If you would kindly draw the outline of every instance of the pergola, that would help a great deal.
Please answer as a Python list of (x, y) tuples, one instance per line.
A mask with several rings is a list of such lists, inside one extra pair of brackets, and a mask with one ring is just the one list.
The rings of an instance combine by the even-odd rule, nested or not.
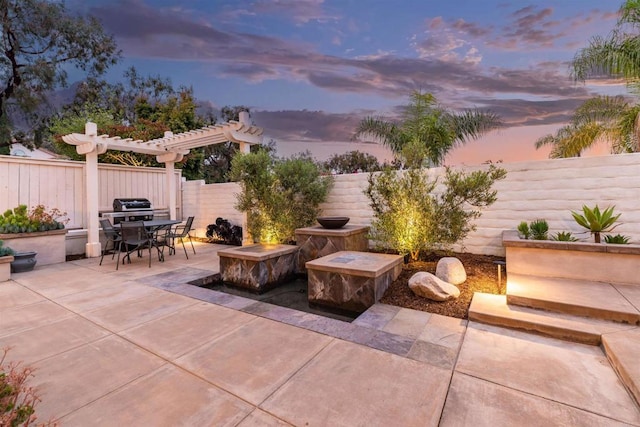
[(85, 134), (69, 134), (62, 137), (65, 142), (76, 146), (77, 153), (86, 156), (86, 174), (85, 178), (86, 198), (86, 222), (88, 230), (88, 237), (86, 247), (86, 257), (97, 257), (101, 255), (101, 246), (99, 240), (98, 155), (104, 153), (108, 150), (116, 150), (155, 155), (158, 162), (165, 164), (166, 176), (166, 187), (169, 203), (170, 219), (176, 219), (176, 186), (174, 175), (176, 162), (180, 162), (191, 149), (219, 143), (232, 142), (239, 143), (241, 152), (249, 152), (250, 146), (262, 143), (262, 128), (251, 126), (248, 112), (240, 112), (239, 121), (232, 121), (174, 135), (172, 132), (165, 132), (164, 137), (147, 141), (127, 139), (97, 134), (97, 124), (89, 122), (85, 125)]

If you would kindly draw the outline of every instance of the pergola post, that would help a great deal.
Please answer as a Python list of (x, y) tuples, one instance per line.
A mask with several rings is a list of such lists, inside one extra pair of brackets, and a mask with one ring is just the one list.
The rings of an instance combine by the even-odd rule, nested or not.
[[(254, 243), (253, 240), (248, 231), (248, 224), (247, 213), (243, 211), (242, 216), (242, 222), (243, 238), (242, 245), (249, 245)], [(250, 145), (243, 142), (239, 142), (239, 151), (244, 154), (250, 153)]]
[(88, 121), (85, 126), (85, 135), (91, 141), (75, 147), (77, 152), (85, 155), (85, 183), (86, 205), (86, 221), (88, 233), (87, 242), (85, 249), (85, 253), (88, 258), (101, 256), (101, 246), (99, 238), (99, 221), (98, 168), (98, 155), (104, 153), (106, 149), (101, 145), (97, 144), (93, 139), (97, 136), (97, 125)]
[(177, 215), (176, 206), (177, 202), (176, 191), (177, 191), (174, 173), (175, 171), (175, 162), (165, 162), (166, 176), (166, 189), (168, 193), (169, 213), (171, 219), (176, 219)]
[[(166, 152), (166, 153), (156, 156), (157, 161), (165, 164), (166, 182), (166, 189), (169, 206), (169, 211), (170, 219), (177, 219), (176, 205), (177, 203), (176, 190), (177, 192), (175, 177), (175, 163), (180, 162), (183, 158), (183, 154), (174, 152)], [(172, 132), (168, 131), (164, 133), (165, 138), (169, 138), (173, 136)]]

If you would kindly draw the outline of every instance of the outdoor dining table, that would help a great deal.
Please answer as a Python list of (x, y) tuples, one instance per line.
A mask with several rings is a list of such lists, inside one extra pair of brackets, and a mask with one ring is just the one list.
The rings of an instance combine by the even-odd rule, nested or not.
[[(157, 232), (161, 229), (165, 227), (170, 227), (177, 224), (183, 222), (179, 220), (163, 219), (157, 219), (153, 220), (143, 221), (143, 225), (149, 234), (154, 236), (152, 240), (154, 245), (160, 253), (160, 249), (157, 245), (155, 234)], [(113, 226), (116, 231), (120, 232), (121, 226), (121, 222)], [(162, 253), (162, 261), (164, 261), (164, 253)]]

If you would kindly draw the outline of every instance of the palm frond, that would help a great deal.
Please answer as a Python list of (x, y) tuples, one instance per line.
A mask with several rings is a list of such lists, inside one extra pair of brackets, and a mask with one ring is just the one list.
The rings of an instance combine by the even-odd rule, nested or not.
[(485, 111), (478, 109), (470, 109), (459, 113), (449, 115), (455, 135), (456, 144), (463, 144), (468, 141), (479, 138), (490, 131), (498, 128), (503, 125), (501, 118), (496, 114), (490, 111)]

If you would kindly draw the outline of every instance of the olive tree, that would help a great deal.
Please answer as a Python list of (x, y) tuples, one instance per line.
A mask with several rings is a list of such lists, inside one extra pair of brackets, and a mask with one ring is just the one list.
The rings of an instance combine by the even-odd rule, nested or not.
[(331, 176), (321, 176), (319, 168), (312, 160), (302, 157), (295, 157), (287, 159), (276, 159), (263, 150), (253, 153), (236, 155), (232, 161), (231, 176), (232, 180), (239, 181), (242, 191), (237, 197), (236, 209), (247, 213), (248, 230), (254, 240), (265, 243), (289, 243), (295, 240), (295, 229), (312, 225), (319, 213), (319, 206), (327, 197), (332, 181)]

